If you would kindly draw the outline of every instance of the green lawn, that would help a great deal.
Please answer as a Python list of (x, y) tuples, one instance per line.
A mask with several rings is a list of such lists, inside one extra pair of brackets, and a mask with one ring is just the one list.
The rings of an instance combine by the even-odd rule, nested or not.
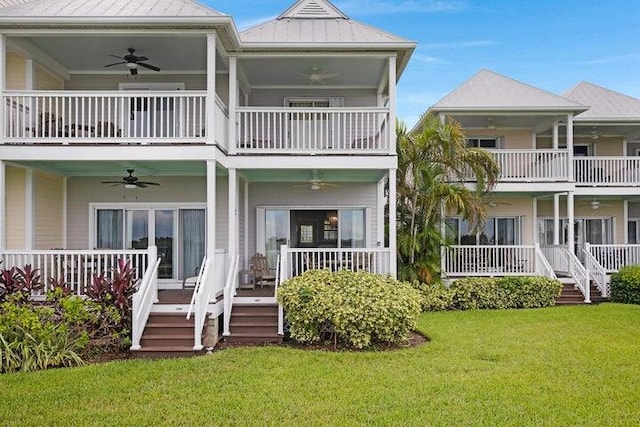
[(533, 310), (448, 312), (422, 315), (418, 327), (433, 340), (422, 347), (391, 352), (335, 353), (269, 347), (225, 350), (206, 357), (151, 362), (129, 361), (27, 374), (0, 375), (0, 425), (327, 425), (381, 424), (386, 425), (637, 425), (640, 419), (640, 306), (606, 304), (595, 306), (561, 307)]

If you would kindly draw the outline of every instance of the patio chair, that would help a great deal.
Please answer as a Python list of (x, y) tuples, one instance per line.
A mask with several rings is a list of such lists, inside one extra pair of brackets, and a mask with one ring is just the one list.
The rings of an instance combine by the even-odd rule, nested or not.
[(275, 285), (275, 281), (276, 277), (274, 272), (269, 267), (268, 262), (265, 256), (260, 253), (256, 253), (251, 259), (251, 268), (253, 273), (254, 289), (256, 284), (262, 287), (265, 285)]

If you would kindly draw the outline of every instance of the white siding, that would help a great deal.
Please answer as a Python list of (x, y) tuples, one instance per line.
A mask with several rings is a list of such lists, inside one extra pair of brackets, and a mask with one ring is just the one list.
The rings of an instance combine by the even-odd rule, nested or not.
[(368, 217), (365, 222), (368, 242), (369, 240), (374, 247), (379, 239), (377, 235), (377, 183), (344, 183), (341, 187), (315, 191), (304, 188), (294, 188), (292, 183), (251, 183), (249, 187), (249, 256), (256, 252), (256, 235), (257, 231), (256, 216), (256, 208), (261, 207), (280, 207), (307, 208), (345, 208), (350, 207), (367, 209)]
[(6, 245), (7, 249), (24, 249), (25, 245), (25, 182), (26, 174), (24, 169), (6, 167), (5, 197), (6, 201)]
[(72, 75), (70, 80), (66, 81), (65, 86), (65, 90), (106, 90), (115, 91), (119, 90), (119, 83), (185, 83), (185, 90), (206, 90), (206, 75), (202, 74), (190, 74), (186, 75), (166, 74), (147, 74), (140, 76), (134, 81), (124, 69), (122, 74), (102, 74), (98, 75), (88, 74), (76, 74)]
[(63, 178), (59, 176), (38, 171), (35, 175), (35, 235), (34, 248), (43, 250), (63, 247)]
[(316, 89), (310, 90), (281, 89), (275, 90), (256, 90), (252, 91), (249, 101), (249, 106), (266, 106), (281, 107), (285, 106), (284, 101), (285, 98), (319, 98), (340, 97), (344, 97), (344, 107), (358, 108), (359, 107), (375, 107), (377, 104), (377, 96), (374, 91), (341, 89), (329, 90)]
[[(151, 187), (133, 190), (100, 184), (101, 181), (113, 181), (114, 177), (73, 177), (68, 179), (68, 249), (86, 249), (89, 242), (89, 209), (89, 203), (120, 203), (124, 205), (134, 203), (206, 203), (206, 177), (161, 177), (145, 178), (162, 184), (158, 187)], [(226, 248), (228, 239), (227, 230), (228, 218), (227, 177), (218, 177), (216, 197), (217, 201), (216, 211), (217, 223), (216, 236), (218, 248)]]

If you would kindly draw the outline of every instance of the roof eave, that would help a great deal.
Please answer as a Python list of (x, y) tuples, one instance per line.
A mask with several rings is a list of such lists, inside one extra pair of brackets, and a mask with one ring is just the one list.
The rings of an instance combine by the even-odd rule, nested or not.
[(443, 107), (433, 106), (428, 110), (433, 112), (456, 113), (462, 114), (471, 113), (537, 113), (572, 112), (577, 113), (586, 111), (591, 107), (585, 106), (537, 106), (533, 107), (527, 106), (491, 107)]

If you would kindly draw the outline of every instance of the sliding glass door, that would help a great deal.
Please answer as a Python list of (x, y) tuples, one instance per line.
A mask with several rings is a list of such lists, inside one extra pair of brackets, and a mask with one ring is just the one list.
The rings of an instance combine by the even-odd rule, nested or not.
[(152, 245), (156, 245), (160, 262), (157, 276), (161, 279), (179, 279), (192, 276), (197, 274), (205, 253), (206, 218), (205, 209), (199, 208), (192, 209), (170, 208), (99, 209), (96, 212), (95, 246), (99, 249), (145, 249)]

